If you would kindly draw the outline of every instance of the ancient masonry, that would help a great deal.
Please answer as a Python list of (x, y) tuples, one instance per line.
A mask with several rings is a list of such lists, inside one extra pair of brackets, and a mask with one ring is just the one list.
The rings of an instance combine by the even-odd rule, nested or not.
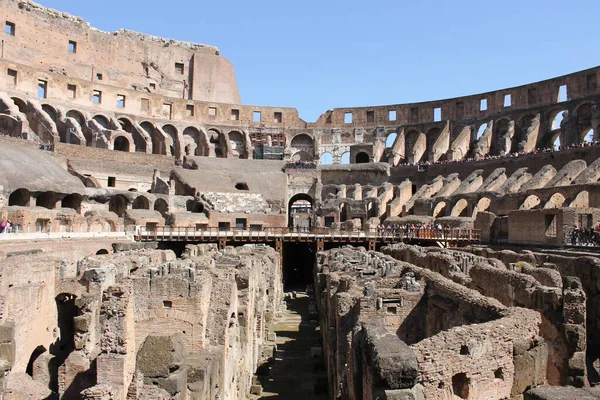
[(116, 399), (234, 400), (267, 398), (338, 399), (488, 399), (535, 400), (600, 399), (600, 229), (600, 67), (521, 86), (457, 98), (418, 103), (329, 109), (314, 122), (303, 121), (294, 108), (243, 105), (232, 64), (213, 46), (171, 40), (125, 30), (109, 33), (97, 30), (79, 18), (24, 0), (0, 0), (0, 21), (4, 21), (0, 57), (0, 397), (4, 399)]

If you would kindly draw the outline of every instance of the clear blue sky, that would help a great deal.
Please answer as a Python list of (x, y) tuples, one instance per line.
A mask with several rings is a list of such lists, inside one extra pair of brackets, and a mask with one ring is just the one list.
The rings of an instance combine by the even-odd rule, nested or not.
[(143, 0), (40, 0), (42, 5), (82, 17), (100, 30), (113, 31), (123, 28), (170, 38), (214, 45), (234, 64), (243, 104), (297, 107), (303, 119), (312, 123), (329, 108), (391, 104), (432, 100), (471, 94), (528, 83), (600, 65), (600, 34), (596, 24), (600, 13), (600, 0), (585, 0), (568, 2), (555, 0), (488, 1), (482, 0), (395, 0), (369, 1), (261, 0), (257, 1), (181, 0), (166, 2)]

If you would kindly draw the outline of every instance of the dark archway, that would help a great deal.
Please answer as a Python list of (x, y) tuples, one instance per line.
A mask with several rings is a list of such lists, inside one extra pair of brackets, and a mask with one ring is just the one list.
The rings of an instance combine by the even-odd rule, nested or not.
[(100, 126), (106, 129), (109, 129), (109, 122), (108, 118), (103, 115), (100, 114), (93, 116), (93, 120), (97, 122)]
[(359, 152), (356, 156), (355, 160), (356, 162), (356, 164), (365, 163), (369, 163), (370, 159), (369, 155), (367, 153), (363, 152)]
[(134, 209), (143, 209), (148, 210), (150, 209), (149, 200), (144, 196), (138, 196), (134, 201), (132, 205), (133, 210)]
[(191, 200), (191, 199), (186, 202), (186, 208), (188, 212), (197, 213), (202, 213), (204, 210), (204, 205), (200, 202), (196, 200)]
[(149, 135), (152, 140), (152, 154), (157, 154), (166, 155), (166, 152), (164, 144), (164, 139), (162, 135), (157, 131), (152, 123), (148, 121), (143, 121), (145, 122), (140, 123), (140, 127)]
[(131, 134), (133, 139), (135, 152), (139, 152), (146, 153), (146, 142), (144, 138), (138, 131), (138, 130), (133, 127), (133, 125), (129, 119), (124, 117), (118, 118), (118, 121), (121, 126), (122, 130), (123, 130)]
[(39, 193), (36, 199), (36, 206), (41, 207), (43, 207), (49, 209), (54, 209), (56, 205), (56, 197), (54, 192), (41, 192), (43, 193)]
[(82, 197), (80, 194), (75, 193), (67, 196), (62, 199), (61, 204), (61, 208), (70, 208), (78, 211), (79, 212), (81, 207)]
[(31, 377), (33, 377), (33, 371), (35, 362), (39, 357), (40, 356), (48, 350), (45, 347), (40, 345), (41, 346), (36, 347), (32, 353), (28, 362), (26, 369), (26, 373)]
[(167, 124), (162, 127), (163, 132), (165, 132), (171, 139), (171, 143), (169, 147), (168, 155), (179, 157), (180, 154), (179, 149), (178, 131), (172, 124)]
[(29, 206), (30, 202), (31, 196), (30, 192), (26, 189), (21, 189), (14, 191), (9, 197), (9, 206)]
[(130, 150), (130, 144), (128, 139), (122, 136), (118, 136), (114, 141), (114, 147), (113, 145), (114, 150), (118, 151), (129, 152)]
[(96, 255), (108, 255), (109, 253), (110, 252), (106, 249), (101, 249), (96, 252)]
[(43, 104), (42, 106), (42, 110), (47, 114), (50, 119), (56, 123), (57, 121), (57, 113), (55, 108), (48, 104)]
[(127, 209), (127, 207), (128, 201), (126, 197), (122, 195), (116, 195), (111, 197), (109, 204), (109, 211), (113, 212), (118, 215), (116, 216), (123, 217)]
[(13, 97), (11, 98), (15, 104), (18, 108), (21, 113), (26, 113), (27, 109), (27, 105), (25, 101), (17, 97)]
[(168, 213), (169, 209), (168, 202), (163, 199), (157, 199), (154, 204), (154, 210), (160, 212), (163, 217), (165, 217), (166, 213)]
[(288, 203), (288, 227), (291, 228), (310, 229), (312, 226), (312, 221), (314, 200), (308, 194), (300, 193), (291, 198)]

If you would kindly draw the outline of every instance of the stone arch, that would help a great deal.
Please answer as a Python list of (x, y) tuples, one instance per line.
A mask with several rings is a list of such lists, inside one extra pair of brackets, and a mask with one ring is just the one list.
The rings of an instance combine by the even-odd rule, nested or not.
[(42, 192), (37, 194), (36, 199), (36, 206), (41, 207), (43, 207), (49, 209), (54, 209), (56, 205), (56, 196), (54, 192)]
[(487, 197), (484, 197), (480, 198), (476, 205), (477, 209), (477, 211), (485, 211), (489, 210), (491, 203), (491, 198)]
[(468, 214), (469, 212), (468, 207), (469, 205), (467, 200), (465, 199), (459, 199), (455, 204), (451, 212), (451, 216), (458, 217), (464, 217), (469, 216)]
[(577, 127), (578, 137), (579, 142), (593, 141), (595, 137), (595, 133), (593, 131), (592, 121), (593, 111), (593, 103), (588, 102), (584, 102), (577, 107), (575, 113), (577, 123)]
[(445, 216), (446, 212), (446, 208), (447, 204), (445, 201), (439, 201), (435, 206), (433, 212), (433, 218), (441, 217)]
[[(288, 227), (293, 228), (294, 226), (294, 214), (296, 214), (295, 207), (294, 209), (295, 204), (299, 204), (301, 206), (297, 209), (303, 212), (300, 214), (310, 214), (310, 217), (303, 219), (305, 225), (312, 228), (312, 213), (314, 205), (314, 201), (312, 197), (305, 193), (298, 193), (289, 199), (287, 208), (288, 212)], [(296, 221), (297, 223), (300, 221)]]
[(241, 158), (243, 159), (248, 158), (246, 149), (245, 138), (241, 132), (235, 130), (228, 133), (231, 152), (233, 158)]
[(327, 165), (333, 164), (333, 156), (332, 154), (328, 152), (325, 152), (321, 154), (319, 162), (320, 164)]
[(123, 195), (115, 195), (110, 198), (109, 205), (109, 211), (114, 212), (118, 217), (123, 217), (127, 209), (127, 206), (129, 202), (127, 198)]
[(551, 110), (548, 114), (548, 126), (550, 130), (554, 130), (561, 129), (561, 123), (564, 117), (563, 113), (567, 110), (564, 109), (553, 109), (555, 110)]
[(35, 348), (32, 353), (29, 359), (28, 363), (26, 367), (26, 373), (31, 377), (33, 377), (33, 373), (34, 365), (36, 361), (39, 357), (40, 356), (47, 351), (46, 347), (41, 345)]
[(172, 156), (179, 157), (180, 153), (178, 135), (178, 130), (174, 125), (170, 124), (166, 124), (161, 127), (164, 133), (171, 139), (171, 143), (167, 150), (167, 154)]
[(110, 125), (110, 121), (107, 117), (102, 114), (95, 114), (92, 119), (105, 129), (109, 129)]
[(449, 142), (444, 143), (443, 130), (439, 127), (431, 127), (426, 133), (427, 142), (427, 146), (426, 150), (429, 154), (429, 160), (436, 161), (441, 159), (445, 159), (446, 153), (449, 147)]
[(563, 207), (563, 206), (565, 202), (565, 198), (563, 194), (559, 192), (555, 192), (546, 203), (543, 208), (546, 209), (552, 209), (559, 208)]
[(191, 199), (186, 201), (186, 209), (188, 212), (197, 213), (202, 213), (204, 210), (204, 204), (195, 199)]
[(386, 136), (385, 143), (385, 147), (388, 148), (392, 148), (398, 137), (398, 134), (395, 132), (391, 132)]
[(113, 148), (116, 152), (117, 151), (129, 152), (131, 147), (130, 140), (126, 136), (120, 135), (113, 138)]
[(155, 201), (154, 206), (154, 210), (160, 212), (163, 217), (165, 217), (166, 213), (168, 213), (169, 209), (168, 202), (163, 199), (160, 198)]
[(348, 151), (343, 153), (342, 154), (340, 160), (340, 164), (345, 164), (343, 165), (350, 164), (350, 152)]
[(14, 103), (18, 108), (21, 113), (26, 113), (28, 108), (27, 103), (22, 99), (18, 97), (11, 97)]
[(535, 195), (529, 195), (523, 202), (519, 208), (519, 210), (528, 210), (538, 208), (541, 203), (541, 201), (539, 197)]
[(204, 144), (201, 143), (201, 132), (196, 128), (192, 126), (184, 128), (183, 135), (183, 153), (187, 156), (201, 156), (205, 155)]
[(140, 127), (149, 135), (152, 141), (152, 154), (167, 155), (166, 151), (165, 142), (163, 135), (155, 129), (155, 127), (153, 123), (149, 121), (144, 121), (140, 123)]
[(583, 190), (577, 194), (573, 200), (568, 203), (568, 207), (582, 208), (586, 208), (589, 207), (589, 193), (587, 190)]
[(313, 160), (312, 156), (308, 153), (304, 151), (299, 151), (295, 153), (294, 153), (290, 160), (293, 162), (298, 162), (302, 161), (309, 162)]
[(295, 135), (291, 140), (290, 143), (291, 150), (296, 152), (303, 151), (311, 155), (311, 160), (314, 154), (314, 141), (312, 137), (304, 133)]
[(110, 252), (106, 249), (99, 249), (96, 253), (96, 255), (108, 255), (109, 253)]
[(20, 188), (11, 193), (9, 197), (9, 201), (8, 206), (29, 206), (31, 197), (31, 194), (28, 189)]
[(483, 135), (488, 126), (488, 124), (489, 123), (485, 122), (481, 124), (480, 124), (477, 130), (477, 132), (476, 139), (480, 139)]
[(223, 134), (218, 130), (214, 128), (208, 129), (207, 135), (209, 139), (210, 144), (214, 147), (214, 153), (215, 157), (222, 158), (227, 158), (227, 146), (225, 142)]
[(84, 115), (79, 111), (74, 109), (72, 110), (67, 111), (66, 116), (68, 118), (72, 118), (79, 124), (82, 129), (86, 127), (86, 119)]
[(426, 148), (427, 144), (426, 135), (418, 130), (412, 130), (407, 132), (405, 142), (406, 149), (405, 153), (409, 163), (417, 163), (421, 162), (423, 157), (426, 153)]
[(150, 204), (148, 199), (144, 196), (139, 196), (133, 201), (132, 208), (135, 209), (140, 209), (149, 210), (150, 208)]
[(61, 208), (68, 208), (73, 209), (79, 212), (81, 208), (82, 199), (81, 195), (77, 193), (73, 193), (66, 196), (62, 199), (61, 204)]
[(50, 119), (56, 123), (57, 123), (58, 117), (58, 113), (57, 111), (52, 105), (48, 104), (42, 104), (42, 110), (47, 114)]
[(128, 118), (124, 117), (119, 117), (118, 121), (121, 127), (121, 129), (131, 134), (133, 141), (135, 152), (141, 152), (146, 153), (146, 141), (144, 137), (134, 128), (132, 122)]
[(355, 163), (358, 164), (365, 163), (369, 163), (370, 161), (370, 156), (365, 152), (360, 152), (356, 154), (355, 159)]

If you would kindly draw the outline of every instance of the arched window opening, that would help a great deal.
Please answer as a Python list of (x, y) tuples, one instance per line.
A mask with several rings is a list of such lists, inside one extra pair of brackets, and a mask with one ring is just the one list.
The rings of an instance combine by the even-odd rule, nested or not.
[(350, 164), (350, 152), (344, 152), (341, 157), (341, 159), (340, 163), (343, 164)]
[(356, 164), (364, 163), (368, 163), (370, 162), (370, 158), (368, 154), (364, 152), (361, 152), (356, 155)]
[(108, 255), (109, 253), (107, 249), (101, 249), (96, 252), (96, 255)]
[(551, 129), (553, 130), (562, 128), (561, 127), (561, 123), (564, 117), (563, 112), (564, 114), (565, 110), (559, 110), (553, 119)]
[(154, 210), (160, 212), (163, 217), (168, 213), (169, 209), (167, 201), (163, 199), (157, 199), (154, 204)]
[(164, 139), (162, 135), (156, 131), (154, 126), (150, 121), (145, 121), (140, 123), (140, 127), (146, 132), (151, 139), (152, 143), (152, 154), (159, 154), (166, 155), (164, 144)]
[(229, 133), (230, 146), (233, 158), (246, 158), (245, 143), (244, 137), (241, 132), (235, 131)]
[(191, 199), (186, 202), (186, 208), (188, 212), (197, 213), (202, 213), (204, 210), (204, 204), (196, 200), (191, 200)]
[(162, 127), (163, 131), (169, 136), (171, 140), (171, 144), (169, 146), (169, 155), (176, 156), (178, 156), (177, 152), (178, 140), (178, 134), (177, 129), (172, 125), (168, 124)]
[(589, 144), (593, 142), (594, 140), (594, 131), (591, 127), (587, 129), (582, 132), (583, 142)]
[(249, 189), (247, 183), (243, 182), (238, 182), (235, 186), (236, 189), (239, 190), (248, 191)]
[(97, 115), (93, 117), (94, 122), (95, 121), (101, 126), (106, 129), (109, 129), (109, 121), (105, 116), (101, 115)]
[(214, 147), (215, 156), (219, 158), (224, 158), (225, 156), (224, 148), (221, 142), (221, 136), (219, 132), (214, 130), (209, 130), (208, 132), (209, 136), (209, 140), (210, 142)]
[(56, 123), (57, 119), (57, 113), (55, 109), (51, 106), (47, 104), (43, 104), (42, 106), (42, 110), (48, 115), (48, 117)]
[(29, 376), (33, 378), (34, 366), (36, 361), (41, 355), (47, 351), (47, 349), (43, 346), (37, 346), (32, 353), (29, 360), (26, 368), (26, 372)]
[(326, 165), (333, 164), (333, 157), (331, 153), (323, 153), (320, 158), (320, 164), (324, 164)]
[(561, 146), (560, 134), (558, 135), (557, 135), (553, 142), (553, 146), (554, 150), (560, 150)]
[(74, 110), (70, 110), (66, 113), (66, 117), (71, 118), (72, 118), (79, 124), (82, 129), (86, 126), (84, 116), (78, 111)]
[(26, 113), (27, 109), (27, 104), (21, 99), (16, 97), (12, 97), (12, 99), (15, 104), (18, 108), (21, 113)]
[(485, 132), (488, 126), (488, 125), (486, 122), (479, 127), (477, 134), (477, 139), (481, 138)]
[(397, 134), (396, 133), (392, 133), (387, 136), (385, 144), (386, 148), (392, 148), (397, 138)]
[(128, 200), (123, 196), (121, 195), (115, 195), (117, 196), (112, 196), (109, 202), (109, 211), (114, 212), (117, 216), (122, 217), (123, 217), (127, 209)]
[(68, 208), (73, 209), (79, 211), (81, 207), (82, 197), (81, 195), (77, 194), (70, 194), (62, 199), (61, 204), (61, 208)]

